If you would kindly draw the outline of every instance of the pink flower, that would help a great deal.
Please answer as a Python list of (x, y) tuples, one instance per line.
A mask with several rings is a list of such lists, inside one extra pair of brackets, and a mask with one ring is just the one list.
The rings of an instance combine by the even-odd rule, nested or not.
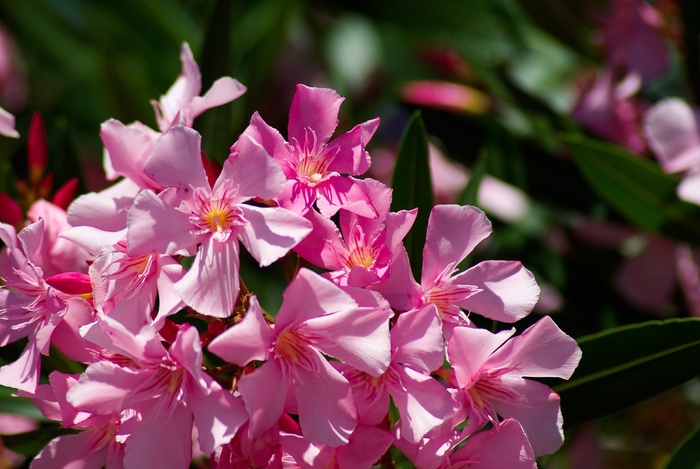
[(377, 214), (368, 197), (353, 178), (341, 176), (346, 173), (353, 176), (363, 174), (370, 166), (370, 157), (365, 147), (380, 123), (377, 118), (358, 125), (348, 132), (329, 142), (338, 122), (339, 107), (343, 100), (333, 89), (312, 88), (299, 84), (290, 109), (288, 129), (289, 144), (276, 130), (265, 123), (257, 113), (253, 115), (250, 126), (245, 132), (261, 144), (282, 168), (287, 179), (286, 187), (278, 199), (280, 205), (303, 215), (316, 203), (321, 214), (329, 218), (342, 208), (366, 217), (375, 218)]
[(239, 239), (261, 266), (269, 265), (284, 255), (310, 232), (310, 223), (297, 214), (279, 207), (258, 207), (244, 203), (255, 197), (271, 199), (281, 191), (284, 184), (284, 177), (279, 168), (261, 146), (244, 135), (234, 147), (213, 187), (210, 187), (200, 154), (200, 135), (188, 127), (177, 125), (170, 128), (157, 142), (145, 166), (146, 173), (167, 189), (157, 195), (153, 191), (145, 190), (138, 195), (128, 213), (127, 254), (134, 257), (152, 253), (167, 254), (188, 254), (196, 248), (197, 253), (190, 269), (175, 285), (176, 290), (186, 304), (203, 314), (219, 317), (227, 317), (232, 313), (239, 291)]
[(388, 449), (393, 441), (393, 436), (388, 431), (373, 427), (363, 426), (358, 426), (350, 436), (348, 444), (340, 447), (331, 447), (324, 445), (313, 444), (299, 435), (287, 433), (283, 433), (279, 438), (283, 449), (287, 454), (293, 457), (299, 468), (306, 469), (354, 469), (371, 468)]
[(571, 376), (581, 357), (581, 352), (574, 340), (562, 332), (549, 317), (545, 316), (518, 336), (509, 340), (515, 329), (494, 334), (484, 329), (465, 327), (454, 328), (448, 346), (448, 356), (454, 371), (454, 380), (462, 395), (471, 425), (481, 425), (488, 422), (498, 423), (499, 417), (513, 417), (522, 425), (536, 455), (549, 454), (557, 450), (563, 441), (562, 420), (558, 395), (545, 385), (525, 378), (530, 377), (553, 377), (567, 379)]
[(341, 286), (363, 287), (383, 281), (387, 275), (392, 254), (405, 236), (415, 219), (416, 210), (389, 213), (391, 198), (391, 190), (380, 182), (370, 179), (356, 181), (369, 197), (378, 214), (373, 220), (342, 209), (339, 216), (340, 231), (331, 220), (312, 210), (305, 215), (313, 224), (313, 231), (294, 250), (303, 257), (318, 266), (331, 270), (326, 276)]
[(373, 376), (345, 365), (336, 365), (350, 381), (357, 405), (361, 423), (369, 425), (377, 425), (388, 415), (390, 396), (401, 417), (401, 436), (414, 443), (418, 441), (429, 431), (443, 422), (446, 418), (457, 410), (457, 406), (444, 386), (429, 375), (443, 365), (444, 342), (439, 320), (435, 306), (430, 304), (419, 310), (401, 314), (391, 331), (392, 359), (387, 371), (379, 377)]
[(41, 248), (45, 230), (45, 220), (40, 220), (24, 228), (18, 235), (10, 225), (0, 224), (0, 238), (6, 247), (0, 253), (0, 276), (4, 284), (0, 289), (0, 347), (26, 337), (29, 341), (19, 358), (14, 362), (0, 368), (0, 384), (30, 392), (34, 391), (38, 383), (40, 359), (40, 354), (48, 355), (53, 331), (61, 321), (69, 308), (78, 308), (89, 307), (84, 300), (64, 300), (60, 298), (58, 292), (45, 282), (43, 270), (39, 266), (36, 257)]
[(83, 331), (86, 338), (121, 356), (119, 363), (105, 360), (91, 364), (67, 394), (67, 401), (79, 411), (103, 415), (118, 413), (128, 409), (136, 410), (142, 417), (132, 431), (125, 449), (124, 463), (128, 467), (189, 467), (191, 460), (193, 423), (196, 428), (200, 447), (204, 453), (210, 454), (217, 446), (228, 443), (247, 418), (244, 408), (240, 401), (202, 371), (202, 352), (197, 329), (187, 324), (180, 327), (174, 340), (167, 351), (153, 328), (147, 326), (134, 335), (108, 316), (98, 315), (98, 322)]
[(443, 327), (470, 324), (462, 309), (466, 309), (496, 321), (514, 322), (530, 313), (538, 299), (539, 291), (533, 275), (517, 261), (484, 261), (458, 274), (457, 265), (471, 252), (474, 247), (491, 234), (491, 223), (482, 211), (473, 206), (440, 205), (434, 207), (429, 218), (425, 245), (423, 251), (423, 266), (420, 286), (413, 278), (405, 249), (400, 248), (391, 267), (389, 281), (371, 287), (384, 295), (394, 308), (405, 311), (431, 304), (436, 306), (443, 321)]
[(152, 101), (159, 127), (162, 133), (176, 123), (177, 114), (181, 114), (184, 119), (184, 125), (191, 127), (194, 119), (206, 110), (231, 102), (245, 93), (246, 88), (236, 80), (230, 77), (223, 77), (216, 80), (204, 96), (198, 96), (201, 90), (201, 76), (199, 68), (193, 57), (190, 47), (187, 43), (183, 43), (181, 51), (182, 72), (168, 91), (159, 101)]
[(208, 346), (211, 352), (232, 363), (243, 367), (252, 361), (266, 361), (262, 366), (240, 378), (239, 389), (250, 416), (249, 438), (255, 439), (276, 422), (289, 405), (297, 409), (304, 437), (312, 442), (333, 447), (347, 443), (357, 424), (357, 413), (348, 382), (321, 354), (326, 354), (374, 376), (379, 376), (386, 370), (390, 360), (388, 321), (393, 313), (381, 298), (365, 290), (344, 291), (329, 281), (303, 268), (285, 290), (283, 303), (273, 326), (266, 324), (256, 298), (252, 296), (249, 308), (243, 320), (214, 339)]

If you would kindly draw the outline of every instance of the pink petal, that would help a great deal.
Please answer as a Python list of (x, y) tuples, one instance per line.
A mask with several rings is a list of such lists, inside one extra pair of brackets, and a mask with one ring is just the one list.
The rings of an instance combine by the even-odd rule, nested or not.
[(343, 258), (342, 256), (346, 249), (338, 229), (333, 221), (321, 215), (313, 209), (306, 213), (306, 218), (311, 221), (313, 229), (294, 249), (298, 254), (311, 263), (317, 266), (330, 270), (341, 270), (343, 267)]
[(236, 80), (230, 77), (223, 77), (216, 80), (208, 91), (201, 97), (197, 96), (193, 97), (190, 104), (190, 118), (194, 119), (206, 110), (228, 103), (238, 98), (246, 92), (246, 87)]
[(351, 130), (341, 135), (328, 144), (323, 153), (336, 154), (328, 169), (343, 174), (358, 175), (365, 173), (369, 169), (371, 162), (369, 154), (364, 148), (371, 138), (379, 125), (379, 117), (357, 125)]
[(368, 467), (373, 467), (375, 462), (388, 450), (394, 439), (392, 434), (385, 430), (378, 428), (366, 426), (358, 426), (352, 434), (348, 445), (339, 447), (336, 451), (336, 458), (339, 469), (348, 469)]
[(303, 215), (311, 209), (317, 198), (317, 188), (308, 186), (299, 182), (294, 179), (288, 179), (286, 183), (283, 192), (279, 195), (278, 200), (279, 205), (296, 213)]
[(110, 119), (101, 125), (100, 136), (105, 148), (105, 159), (109, 158), (109, 166), (112, 170), (107, 175), (109, 179), (114, 179), (119, 176), (124, 176), (137, 184), (142, 188), (151, 188), (156, 189), (161, 187), (155, 181), (144, 173), (144, 164), (153, 151), (153, 140), (139, 129), (128, 127), (116, 120)]
[(210, 391), (206, 395), (199, 387), (189, 391), (188, 398), (188, 403), (194, 415), (194, 419), (198, 432), (200, 449), (206, 454), (212, 453), (216, 447), (226, 444), (230, 441), (239, 429), (249, 418), (242, 402), (208, 377)]
[(190, 186), (210, 188), (201, 157), (201, 137), (199, 133), (188, 127), (181, 125), (174, 125), (155, 142), (152, 153), (145, 163), (144, 172), (155, 181), (165, 187), (176, 187), (182, 189), (189, 190)]
[(124, 407), (124, 400), (143, 380), (142, 374), (106, 361), (102, 361), (90, 365), (80, 377), (79, 381), (68, 391), (67, 399), (70, 404), (77, 409), (105, 415), (121, 412)]
[[(250, 124), (246, 129), (243, 134), (249, 136), (263, 147), (268, 154), (280, 165), (288, 178), (294, 178), (296, 174), (295, 170), (288, 167), (285, 163), (290, 157), (290, 150), (287, 143), (278, 131), (267, 124), (256, 111), (252, 116)], [(232, 146), (232, 152), (236, 150)]]
[(453, 282), (462, 285), (475, 285), (482, 290), (459, 303), (460, 307), (477, 313), (488, 318), (509, 323), (514, 322), (528, 315), (538, 301), (540, 290), (531, 272), (524, 267), (519, 261), (484, 261), (453, 278)]
[(393, 190), (383, 183), (373, 179), (365, 178), (366, 179), (355, 180), (355, 182), (367, 196), (371, 204), (379, 216), (375, 218), (368, 218), (360, 216), (352, 212), (344, 211), (340, 212), (339, 225), (342, 232), (348, 234), (354, 224), (359, 223), (366, 234), (374, 233), (382, 229), (386, 218), (389, 214)]
[(194, 380), (202, 390), (207, 389), (207, 383), (202, 373), (202, 351), (199, 333), (195, 327), (187, 323), (181, 325), (175, 340), (168, 350), (169, 355), (181, 366), (188, 371)]
[(526, 377), (551, 377), (569, 379), (573, 373), (581, 357), (581, 351), (575, 340), (561, 331), (549, 316), (544, 316), (538, 322), (531, 326), (518, 336), (511, 339), (488, 360), (485, 367), (497, 367), (505, 363), (517, 364), (517, 371), (509, 374)]
[(276, 360), (270, 360), (251, 373), (243, 375), (238, 384), (238, 388), (243, 398), (246, 409), (250, 417), (249, 426), (249, 438), (254, 441), (279, 420), (283, 413), (285, 401), (287, 397), (290, 382), (286, 380), (282, 370)]
[(402, 364), (427, 374), (442, 366), (444, 358), (444, 343), (441, 324), (436, 307), (429, 304), (419, 310), (400, 314), (391, 332), (391, 344), (394, 351), (392, 362)]
[(553, 453), (559, 449), (564, 439), (562, 428), (563, 420), (560, 408), (560, 397), (545, 385), (531, 380), (521, 380), (513, 381), (509, 380), (508, 384), (525, 397), (527, 404), (526, 406), (521, 402), (494, 401), (494, 406), (501, 416), (515, 418), (522, 426), (532, 446), (535, 456)]
[(317, 136), (316, 151), (322, 145), (329, 141), (338, 123), (338, 115), (340, 106), (344, 99), (331, 89), (308, 87), (299, 83), (296, 88), (296, 92), (290, 108), (288, 130), (288, 140), (296, 139), (302, 148), (306, 147), (306, 128), (313, 130)]
[(74, 469), (99, 469), (103, 467), (107, 458), (108, 446), (96, 439), (96, 430), (88, 430), (74, 435), (62, 435), (50, 441), (32, 461), (31, 467), (38, 469), (53, 469), (57, 468)]
[(313, 371), (304, 369), (297, 369), (295, 394), (298, 402), (300, 423), (304, 437), (313, 442), (334, 447), (348, 443), (349, 438), (357, 424), (357, 412), (348, 381), (336, 370), (330, 365), (322, 355), (318, 352), (317, 357), (318, 364)]
[(438, 205), (433, 208), (429, 218), (426, 236), (426, 242), (423, 252), (422, 284), (427, 285), (437, 278), (448, 265), (455, 265), (465, 258), (473, 249), (476, 245), (489, 236), (492, 230), (490, 222), (482, 210), (472, 206), (446, 205)]
[(178, 405), (170, 414), (159, 415), (154, 411), (149, 412), (132, 432), (127, 441), (124, 458), (124, 466), (130, 468), (186, 468), (190, 466), (192, 458), (192, 411)]
[(190, 215), (167, 204), (151, 190), (144, 190), (138, 196), (128, 213), (127, 252), (132, 257), (151, 253), (168, 254), (174, 254), (183, 249), (187, 249), (199, 243), (202, 237), (191, 234), (192, 225), (189, 219)]
[(330, 218), (341, 208), (367, 218), (377, 218), (378, 214), (372, 205), (369, 198), (357, 181), (349, 177), (344, 177), (337, 175), (332, 177), (317, 186), (317, 206), (320, 212), (325, 216)]
[(447, 417), (455, 412), (456, 404), (452, 399), (446, 388), (435, 379), (428, 375), (422, 374), (406, 366), (397, 366), (395, 369), (400, 378), (400, 385), (391, 386), (390, 391), (393, 400), (401, 416), (401, 435), (410, 442), (416, 443), (428, 432), (442, 423)]
[(0, 367), (0, 385), (32, 393), (35, 391), (39, 382), (40, 364), (40, 355), (35, 338), (30, 337), (29, 342), (24, 349), (17, 360), (13, 362)]
[(311, 223), (303, 217), (291, 211), (278, 207), (257, 207), (250, 205), (239, 205), (247, 222), (243, 227), (240, 237), (241, 241), (253, 257), (263, 266), (268, 266), (286, 254), (312, 231)]
[(680, 199), (700, 206), (700, 169), (693, 169), (686, 174), (677, 188), (677, 194)]
[(274, 333), (263, 317), (258, 301), (255, 296), (250, 296), (248, 309), (242, 321), (231, 327), (215, 338), (208, 345), (209, 351), (229, 362), (240, 366), (244, 366), (255, 360), (263, 361), (269, 359), (269, 352), (273, 345)]
[(656, 154), (664, 170), (670, 173), (686, 170), (700, 162), (700, 130), (698, 124), (698, 115), (683, 100), (673, 98), (665, 100), (657, 104), (648, 111), (645, 121), (645, 131), (649, 144)]
[(221, 173), (214, 188), (215, 193), (220, 184), (234, 184), (237, 188), (238, 198), (242, 201), (257, 197), (264, 199), (274, 199), (283, 191), (286, 181), (286, 177), (279, 166), (261, 144), (256, 142), (252, 137), (244, 133), (232, 148), (234, 150), (225, 162)]
[(448, 348), (449, 360), (455, 371), (455, 376), (460, 387), (471, 386), (473, 377), (477, 375), (491, 355), (495, 351), (512, 336), (515, 330), (501, 331), (495, 334), (485, 329), (465, 327), (455, 327), (449, 341)]
[(389, 319), (393, 316), (393, 312), (383, 298), (376, 293), (361, 289), (353, 289), (354, 297), (359, 302), (359, 307), (355, 306), (345, 307), (341, 309), (329, 310), (327, 314), (308, 319), (303, 329), (310, 330), (316, 337), (315, 346), (328, 355), (332, 356), (357, 369), (368, 373), (374, 376), (379, 376), (386, 370), (391, 360), (390, 350)]
[(394, 308), (401, 311), (408, 311), (422, 304), (421, 293), (420, 287), (413, 278), (407, 252), (401, 243), (398, 248), (393, 254), (393, 260), (390, 267), (388, 279), (381, 283), (371, 286), (372, 290), (379, 291), (390, 304)]
[(405, 237), (413, 225), (417, 215), (418, 209), (414, 209), (410, 210), (402, 210), (398, 212), (388, 214), (386, 218), (386, 245), (392, 253), (394, 252)]
[(0, 135), (4, 135), (8, 137), (19, 138), (19, 133), (15, 129), (15, 120), (14, 116), (5, 110), (0, 107)]
[(289, 285), (283, 295), (283, 302), (275, 321), (275, 327), (276, 331), (282, 331), (293, 325), (305, 322), (309, 319), (325, 315), (332, 312), (342, 311), (358, 308), (357, 302), (347, 293), (333, 283), (308, 269), (302, 268)]
[(98, 193), (90, 193), (82, 195), (72, 202), (67, 211), (67, 220), (73, 226), (91, 226), (105, 231), (116, 232), (126, 228), (127, 220), (127, 210), (132, 204), (140, 189), (135, 183), (128, 179), (123, 179), (105, 191)]
[(229, 317), (232, 313), (240, 290), (239, 277), (239, 249), (238, 242), (234, 237), (225, 242), (220, 242), (211, 238), (200, 245), (198, 252), (190, 269), (181, 280), (176, 283), (175, 287), (184, 302), (201, 314), (222, 318)]
[(477, 465), (478, 469), (537, 469), (537, 465), (532, 448), (520, 424), (515, 419), (509, 418), (490, 430), (479, 432), (470, 436), (464, 445), (457, 450), (450, 457), (450, 462), (456, 465), (463, 462), (469, 464), (478, 461)]

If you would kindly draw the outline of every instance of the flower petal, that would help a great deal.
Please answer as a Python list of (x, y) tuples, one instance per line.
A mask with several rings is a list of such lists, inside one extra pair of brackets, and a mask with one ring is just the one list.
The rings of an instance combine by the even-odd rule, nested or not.
[(649, 144), (656, 154), (664, 170), (670, 173), (677, 172), (689, 169), (700, 162), (700, 130), (698, 120), (698, 113), (693, 111), (685, 102), (679, 99), (667, 99), (655, 105), (646, 115), (645, 131)]
[(144, 173), (164, 187), (176, 187), (182, 189), (189, 190), (190, 186), (210, 188), (201, 156), (201, 135), (193, 129), (182, 125), (174, 125), (166, 132), (162, 134), (154, 144), (152, 153), (144, 165)]
[(538, 300), (540, 291), (532, 273), (528, 270), (518, 261), (484, 261), (453, 278), (453, 282), (462, 285), (474, 285), (482, 290), (457, 304), (462, 308), (473, 311), (487, 318), (510, 323), (514, 322), (526, 316), (531, 312)]
[(344, 99), (335, 90), (324, 88), (313, 88), (298, 83), (290, 109), (288, 129), (288, 140), (296, 139), (302, 148), (306, 148), (306, 128), (313, 130), (317, 137), (315, 151), (329, 141), (338, 123), (338, 115), (340, 106)]

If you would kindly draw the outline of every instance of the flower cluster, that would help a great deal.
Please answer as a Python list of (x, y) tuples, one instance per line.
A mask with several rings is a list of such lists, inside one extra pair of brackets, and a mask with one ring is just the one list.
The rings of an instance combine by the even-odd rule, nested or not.
[[(290, 110), (286, 139), (255, 113), (220, 168), (201, 151), (201, 135), (191, 127), (195, 118), (207, 109), (233, 101), (246, 89), (231, 77), (220, 78), (202, 97), (200, 74), (188, 45), (182, 47), (183, 73), (154, 107), (159, 130), (109, 119), (101, 128), (107, 178), (120, 181), (102, 192), (82, 195), (65, 210), (42, 199), (34, 203), (24, 228), (0, 223), (0, 238), (6, 246), (0, 253), (0, 345), (27, 339), (27, 345), (17, 360), (0, 368), (0, 383), (31, 399), (45, 416), (76, 432), (56, 437), (35, 458), (31, 467), (187, 468), (194, 458), (207, 459), (212, 467), (365, 468), (391, 460), (393, 445), (419, 468), (536, 468), (535, 457), (556, 451), (564, 440), (558, 394), (532, 377), (570, 378), (581, 356), (577, 344), (545, 316), (517, 336), (514, 329), (493, 332), (476, 326), (467, 312), (510, 324), (530, 314), (540, 292), (532, 274), (518, 261), (485, 261), (461, 272), (456, 268), (493, 229), (482, 211), (472, 206), (440, 205), (433, 208), (428, 222), (420, 282), (413, 277), (403, 239), (415, 220), (416, 210), (390, 212), (392, 190), (376, 180), (355, 178), (368, 171), (371, 161), (366, 146), (379, 125), (379, 119), (369, 120), (334, 138), (342, 98), (333, 90), (298, 85)], [(300, 258), (276, 315), (268, 314), (240, 278), (240, 245), (263, 267), (286, 257)], [(41, 356), (54, 349), (85, 366), (81, 374), (50, 373), (47, 383), (40, 383)], [(7, 118), (6, 134), (15, 135)]]

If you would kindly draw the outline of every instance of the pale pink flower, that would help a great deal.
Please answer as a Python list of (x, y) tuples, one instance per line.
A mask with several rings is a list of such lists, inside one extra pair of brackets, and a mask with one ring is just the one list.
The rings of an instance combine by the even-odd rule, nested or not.
[(378, 118), (359, 124), (349, 131), (333, 140), (329, 141), (337, 126), (339, 109), (343, 99), (332, 89), (312, 88), (299, 84), (290, 109), (288, 128), (288, 144), (278, 131), (266, 124), (257, 113), (253, 115), (250, 126), (245, 132), (261, 144), (282, 168), (287, 180), (285, 189), (278, 199), (280, 205), (303, 215), (315, 204), (323, 216), (330, 217), (342, 208), (373, 219), (377, 214), (367, 195), (352, 177), (346, 177), (342, 174), (353, 176), (363, 174), (370, 166), (370, 155), (364, 148), (380, 124)]
[(208, 109), (228, 103), (236, 99), (246, 92), (246, 87), (231, 77), (223, 77), (216, 80), (204, 96), (199, 96), (201, 89), (201, 73), (188, 44), (183, 42), (181, 52), (182, 72), (165, 95), (161, 96), (160, 100), (152, 102), (160, 130), (164, 132), (175, 123), (178, 113), (183, 116), (185, 125), (191, 127), (195, 118)]
[(238, 387), (250, 416), (249, 438), (255, 439), (276, 422), (292, 401), (298, 413), (304, 437), (312, 442), (333, 447), (347, 443), (357, 424), (357, 413), (348, 382), (326, 359), (322, 354), (331, 356), (373, 376), (379, 376), (386, 370), (390, 360), (390, 352), (388, 322), (393, 313), (381, 297), (365, 290), (356, 289), (346, 291), (306, 269), (302, 269), (285, 291), (283, 303), (273, 326), (265, 322), (256, 298), (251, 296), (250, 305), (243, 320), (214, 339), (208, 347), (211, 352), (232, 363), (243, 367), (252, 361), (266, 361), (262, 366), (241, 377)]
[(134, 257), (154, 253), (171, 255), (197, 253), (192, 266), (182, 279), (176, 282), (175, 289), (186, 304), (203, 314), (224, 318), (231, 314), (239, 293), (239, 239), (261, 266), (267, 266), (284, 255), (311, 231), (310, 223), (301, 216), (280, 207), (259, 207), (244, 203), (255, 197), (273, 199), (284, 187), (284, 176), (279, 168), (262, 147), (244, 135), (234, 147), (213, 187), (210, 187), (200, 154), (200, 135), (189, 127), (175, 125), (159, 138), (145, 166), (146, 172), (156, 181), (168, 188), (157, 195), (149, 189), (140, 193), (128, 213), (127, 254)]
[(399, 93), (404, 101), (415, 104), (449, 111), (461, 114), (484, 114), (492, 105), (488, 95), (470, 86), (442, 81), (413, 81), (404, 83)]
[(480, 209), (472, 206), (440, 205), (433, 208), (429, 218), (423, 256), (422, 274), (420, 286), (413, 278), (406, 252), (401, 246), (395, 256), (388, 281), (371, 287), (384, 295), (394, 308), (405, 311), (421, 307), (430, 303), (436, 305), (444, 326), (449, 329), (457, 325), (468, 325), (469, 321), (462, 309), (468, 310), (497, 321), (514, 322), (530, 313), (537, 302), (539, 291), (533, 275), (518, 261), (484, 261), (458, 274), (457, 266), (473, 249), (473, 248), (491, 234), (491, 223)]
[(392, 190), (380, 182), (370, 179), (356, 181), (368, 195), (378, 214), (377, 218), (366, 218), (345, 210), (340, 211), (339, 221), (340, 231), (333, 221), (312, 210), (305, 215), (313, 224), (313, 231), (299, 244), (294, 250), (311, 263), (332, 271), (324, 275), (339, 285), (344, 286), (363, 287), (383, 281), (388, 274), (388, 270), (392, 255), (414, 222), (417, 210), (389, 213)]
[(62, 300), (56, 290), (46, 283), (43, 272), (36, 259), (44, 239), (45, 223), (44, 218), (29, 225), (17, 234), (12, 226), (0, 223), (0, 239), (6, 246), (0, 253), (0, 274), (3, 284), (0, 288), (0, 347), (26, 337), (29, 341), (19, 358), (14, 362), (0, 368), (0, 384), (10, 387), (33, 392), (37, 385), (39, 376), (40, 354), (48, 355), (51, 342), (51, 335), (66, 313), (68, 308), (81, 308), (86, 306), (85, 300), (75, 299)]
[(280, 437), (280, 442), (283, 449), (287, 454), (294, 458), (296, 464), (303, 469), (370, 469), (377, 461), (390, 447), (394, 439), (392, 434), (385, 430), (374, 427), (359, 425), (351, 435), (347, 445), (336, 447), (315, 444), (296, 434), (282, 433)]
[(79, 411), (108, 415), (132, 409), (142, 414), (142, 418), (132, 431), (125, 448), (124, 464), (128, 467), (189, 467), (192, 456), (192, 439), (193, 423), (196, 428), (200, 449), (208, 455), (217, 447), (229, 441), (247, 418), (242, 402), (202, 371), (202, 351), (197, 330), (188, 324), (180, 326), (175, 339), (167, 350), (152, 327), (145, 327), (137, 334), (133, 334), (108, 316), (98, 315), (98, 323), (83, 329), (86, 338), (121, 356), (118, 363), (104, 360), (90, 365), (67, 394), (67, 401)]
[(123, 467), (124, 448), (123, 444), (129, 435), (129, 427), (133, 426), (137, 417), (136, 412), (127, 412), (103, 415), (78, 411), (66, 399), (67, 392), (78, 382), (78, 375), (67, 375), (54, 371), (49, 376), (49, 384), (39, 386), (35, 393), (19, 392), (20, 396), (29, 398), (42, 412), (47, 418), (61, 421), (62, 427), (81, 431), (76, 434), (70, 434), (59, 436), (50, 441), (35, 457), (31, 465), (32, 469), (50, 469), (58, 467), (79, 467), (87, 469), (98, 469), (103, 467), (116, 468)]
[(420, 310), (401, 314), (391, 330), (392, 359), (387, 371), (378, 378), (346, 365), (336, 365), (350, 382), (357, 405), (360, 422), (369, 425), (377, 425), (388, 415), (390, 396), (401, 417), (401, 436), (412, 442), (417, 442), (429, 431), (442, 423), (450, 415), (457, 411), (457, 406), (444, 386), (429, 375), (443, 365), (444, 342), (439, 318), (435, 306), (429, 304)]
[(508, 418), (488, 430), (471, 433), (473, 427), (469, 426), (464, 431), (451, 434), (441, 435), (423, 439), (419, 444), (413, 444), (401, 439), (396, 441), (397, 446), (414, 464), (417, 469), (537, 469), (535, 456), (529, 441), (520, 424), (514, 419)]
[(558, 395), (545, 385), (525, 378), (541, 377), (570, 378), (580, 359), (581, 352), (574, 339), (563, 333), (549, 317), (545, 316), (518, 336), (511, 339), (514, 329), (493, 334), (485, 329), (466, 327), (454, 328), (447, 347), (449, 360), (454, 370), (454, 383), (460, 389), (471, 425), (477, 426), (489, 422), (497, 423), (500, 417), (513, 417), (522, 425), (536, 455), (549, 454), (557, 450), (563, 442), (562, 419)]
[(44, 230), (42, 242), (35, 261), (42, 269), (46, 277), (65, 272), (87, 272), (88, 262), (92, 260), (92, 256), (81, 247), (61, 237), (62, 233), (72, 227), (67, 220), (67, 213), (61, 208), (45, 200), (41, 199), (32, 204), (27, 213), (28, 220), (33, 223), (40, 219), (44, 219)]

